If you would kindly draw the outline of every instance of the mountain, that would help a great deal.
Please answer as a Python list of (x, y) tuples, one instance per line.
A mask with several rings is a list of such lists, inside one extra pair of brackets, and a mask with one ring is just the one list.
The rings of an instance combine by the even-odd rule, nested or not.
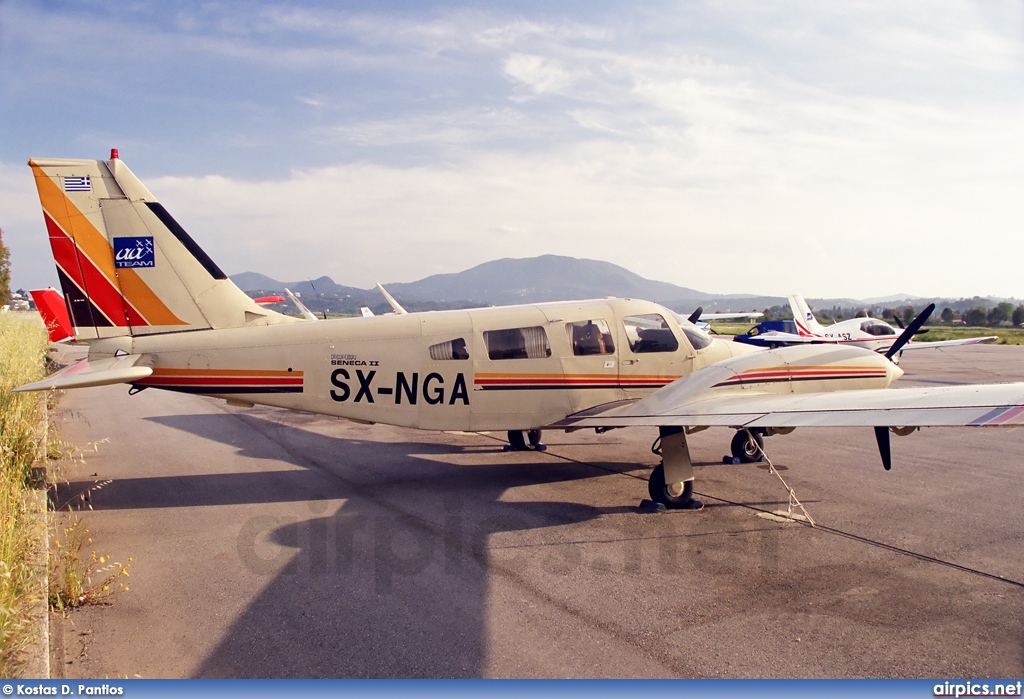
[(268, 291), (283, 292), (287, 285), (262, 274), (253, 272), (243, 272), (235, 275), (230, 275), (230, 279), (243, 291), (247, 292), (254, 291)]
[[(485, 263), (459, 273), (439, 274), (411, 283), (389, 283), (384, 286), (403, 304), (441, 304), (447, 307), (459, 307), (598, 298), (609, 296), (629, 297), (668, 303), (680, 303), (692, 309), (700, 301), (722, 297), (663, 282), (648, 280), (620, 266), (607, 262), (552, 255), (519, 259), (506, 258)], [(383, 302), (376, 288), (366, 290), (340, 285), (327, 276), (311, 281), (281, 282), (255, 272), (244, 272), (230, 277), (242, 290), (248, 292), (282, 292), (286, 287), (307, 297), (345, 299), (345, 306), (364, 305), (376, 308)]]
[(610, 296), (638, 298), (659, 301), (702, 298), (708, 295), (695, 290), (663, 282), (648, 280), (620, 266), (607, 262), (553, 255), (544, 255), (539, 257), (520, 259), (506, 258), (488, 262), (458, 273), (435, 275), (413, 283), (392, 283), (384, 286), (397, 297), (420, 301), (473, 300), (495, 305), (595, 298)]
[[(699, 305), (707, 312), (746, 311), (777, 307), (788, 314), (788, 300), (782, 297), (730, 294), (712, 294), (663, 282), (646, 279), (620, 266), (608, 262), (553, 255), (518, 259), (506, 258), (488, 262), (458, 273), (434, 275), (415, 282), (385, 284), (388, 291), (410, 311), (585, 299), (612, 296), (643, 299), (661, 303), (676, 311), (688, 314)], [(246, 272), (230, 276), (242, 290), (248, 292), (282, 292), (286, 287), (300, 294), (314, 312), (356, 314), (360, 306), (368, 306), (376, 312), (386, 312), (390, 309), (376, 288), (362, 289), (338, 284), (326, 275), (312, 281), (280, 282), (262, 274)], [(956, 310), (980, 305), (991, 307), (994, 303), (987, 299), (923, 299), (901, 293), (881, 298), (861, 300), (843, 298), (807, 299), (812, 308), (835, 312), (910, 303), (919, 308), (931, 300), (941, 307), (948, 304)]]

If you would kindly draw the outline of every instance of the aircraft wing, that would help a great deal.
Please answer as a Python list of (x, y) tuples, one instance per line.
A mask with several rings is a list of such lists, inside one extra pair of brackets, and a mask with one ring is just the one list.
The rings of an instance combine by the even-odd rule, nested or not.
[(292, 293), (289, 289), (285, 288), (285, 292), (289, 298), (300, 312), (305, 319), (315, 321), (319, 319)]
[(836, 343), (836, 341), (816, 336), (805, 336), (778, 331), (770, 331), (752, 336), (736, 336), (743, 337), (742, 341), (752, 345), (765, 346), (772, 344), (780, 346), (800, 344), (811, 344)]
[(902, 351), (954, 346), (980, 344), (990, 344), (994, 343), (999, 339), (998, 336), (987, 336), (982, 337), (954, 340), (930, 342), (925, 341), (917, 342), (908, 342), (902, 349)]
[(78, 388), (130, 382), (145, 378), (153, 373), (153, 367), (137, 364), (144, 356), (134, 354), (95, 360), (82, 359), (52, 374), (43, 380), (15, 388), (13, 392), (18, 392)]
[(801, 394), (769, 394), (685, 397), (676, 381), (639, 401), (603, 405), (570, 416), (552, 426), (570, 428), (596, 427), (657, 426), (802, 427), (813, 426), (1024, 426), (1024, 383), (953, 386), (917, 388), (852, 390)]
[(763, 316), (763, 312), (750, 312), (746, 313), (702, 313), (699, 317), (700, 321), (734, 319), (753, 319)]
[(380, 283), (375, 283), (378, 289), (386, 299), (396, 315), (403, 315), (408, 313), (394, 298), (390, 293), (389, 294)]

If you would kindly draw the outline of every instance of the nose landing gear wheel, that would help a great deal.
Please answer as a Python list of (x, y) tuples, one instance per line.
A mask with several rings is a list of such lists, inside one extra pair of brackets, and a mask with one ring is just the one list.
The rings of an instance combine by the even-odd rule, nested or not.
[(745, 463), (751, 463), (760, 461), (762, 457), (763, 441), (763, 437), (761, 433), (753, 430), (749, 433), (745, 430), (738, 430), (734, 436), (731, 443), (731, 451), (734, 457)]
[(665, 480), (664, 465), (659, 465), (652, 471), (648, 484), (649, 495), (653, 501), (664, 505), (669, 509), (701, 509), (704, 504), (700, 501), (692, 498), (693, 484), (692, 480), (680, 483), (666, 484)]

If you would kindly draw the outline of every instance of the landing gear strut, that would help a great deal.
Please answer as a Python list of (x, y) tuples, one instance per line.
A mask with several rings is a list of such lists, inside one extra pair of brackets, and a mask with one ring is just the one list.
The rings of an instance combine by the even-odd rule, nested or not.
[(648, 488), (650, 497), (654, 502), (663, 504), (667, 509), (702, 509), (703, 503), (692, 498), (694, 477), (684, 430), (680, 427), (660, 427), (660, 452), (662, 456), (662, 463), (654, 469), (649, 479)]

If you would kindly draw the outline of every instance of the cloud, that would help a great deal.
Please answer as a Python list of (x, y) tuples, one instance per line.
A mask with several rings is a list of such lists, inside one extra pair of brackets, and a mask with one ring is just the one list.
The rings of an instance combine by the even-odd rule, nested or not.
[[(1016, 94), (1021, 75), (1020, 5), (975, 5), (951, 0), (917, 5), (845, 3), (651, 3), (640, 6), (593, 6), (541, 13), (486, 7), (360, 11), (271, 3), (241, 9), (229, 4), (198, 4), (164, 11), (152, 6), (61, 13), (20, 1), (0, 6), (0, 23), (18, 20), (19, 36), (6, 35), (2, 58), (13, 66), (0, 80), (12, 118), (11, 138), (0, 144), (0, 159), (11, 163), (31, 154), (78, 155), (113, 144), (224, 267), (298, 279), (325, 273), (352, 284), (414, 279), (436, 271), (454, 271), (497, 257), (555, 253), (608, 259), (650, 276), (709, 291), (876, 296), (898, 288), (916, 293), (1020, 293), (1008, 255), (998, 256), (982, 270), (965, 269), (964, 248), (998, 249), (1014, 244), (1024, 168), (1023, 102)], [(85, 69), (60, 70), (67, 45), (98, 58)], [(8, 199), (22, 187), (0, 177)], [(109, 36), (119, 36), (117, 53), (106, 50)], [(904, 278), (900, 260), (918, 260)]]

